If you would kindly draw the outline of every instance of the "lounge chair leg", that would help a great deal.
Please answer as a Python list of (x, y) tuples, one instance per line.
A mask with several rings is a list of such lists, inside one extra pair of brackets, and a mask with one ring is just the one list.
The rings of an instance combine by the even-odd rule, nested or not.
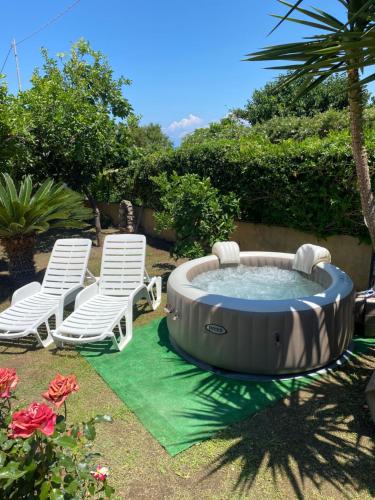
[(64, 343), (60, 341), (55, 339), (54, 337), (53, 340), (55, 344), (56, 348), (61, 349), (64, 347)]
[(147, 287), (147, 300), (149, 304), (149, 305), (153, 310), (157, 309), (161, 302), (161, 295), (162, 281), (161, 277), (153, 277)]
[(48, 322), (46, 322), (47, 335), (45, 339), (42, 339), (38, 331), (36, 330), (33, 332), (39, 344), (40, 345), (45, 348), (52, 344), (54, 341), (51, 335), (51, 334)]
[(121, 319), (117, 325), (119, 332), (120, 337), (118, 341), (115, 335), (113, 332), (112, 342), (114, 347), (120, 351), (122, 351), (131, 340), (132, 338), (132, 314), (128, 313), (125, 317), (125, 334), (121, 325)]

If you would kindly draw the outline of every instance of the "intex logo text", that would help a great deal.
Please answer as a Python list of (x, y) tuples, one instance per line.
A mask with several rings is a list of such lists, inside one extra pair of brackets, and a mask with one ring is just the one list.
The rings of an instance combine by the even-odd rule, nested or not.
[(205, 330), (210, 333), (218, 335), (223, 335), (227, 333), (227, 330), (222, 326), (215, 324), (206, 324), (205, 326)]

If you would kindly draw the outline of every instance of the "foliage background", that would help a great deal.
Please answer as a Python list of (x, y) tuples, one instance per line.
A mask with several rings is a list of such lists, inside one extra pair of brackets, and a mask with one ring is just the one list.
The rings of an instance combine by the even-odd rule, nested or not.
[[(154, 153), (137, 161), (132, 165), (131, 186), (134, 198), (141, 198), (144, 204), (156, 208), (160, 208), (160, 200), (150, 181), (151, 177), (161, 172), (184, 174), (196, 174), (202, 178), (209, 177), (214, 187), (223, 195), (232, 190), (240, 201), (241, 219), (251, 222), (285, 226), (310, 232), (320, 236), (336, 234), (346, 234), (367, 239), (367, 230), (363, 222), (349, 137), (346, 131), (335, 131), (322, 138), (315, 135), (300, 141), (288, 139), (273, 144), (265, 135), (251, 136), (244, 136), (237, 139), (208, 139), (196, 144), (186, 144), (173, 151)], [(369, 129), (367, 133), (368, 148), (371, 162), (375, 161), (375, 129)]]
[[(347, 234), (363, 238), (368, 236), (361, 213), (348, 130), (349, 121), (345, 77), (332, 77), (310, 95), (295, 101), (298, 88), (280, 89), (276, 85), (286, 77), (280, 77), (255, 92), (241, 110), (235, 110), (219, 122), (197, 130), (184, 138), (180, 147), (175, 149), (158, 124), (140, 125), (140, 117), (135, 114), (123, 91), (131, 82), (124, 78), (114, 79), (111, 67), (103, 54), (93, 50), (86, 41), (81, 40), (72, 46), (71, 53), (52, 58), (43, 50), (45, 63), (42, 69), (34, 72), (30, 88), (16, 96), (8, 94), (4, 80), (0, 80), (0, 169), (11, 173), (16, 180), (29, 173), (37, 183), (49, 176), (62, 181), (97, 201), (118, 202), (122, 199), (130, 199), (137, 204), (162, 209), (163, 201), (152, 179), (163, 173), (170, 177), (174, 171), (178, 175), (192, 174), (202, 180), (209, 178), (211, 187), (216, 189), (219, 197), (233, 192), (240, 205), (240, 218), (251, 222), (286, 226), (311, 232), (317, 235)], [(370, 104), (370, 96), (366, 94), (365, 124), (370, 163), (375, 159), (375, 107)]]

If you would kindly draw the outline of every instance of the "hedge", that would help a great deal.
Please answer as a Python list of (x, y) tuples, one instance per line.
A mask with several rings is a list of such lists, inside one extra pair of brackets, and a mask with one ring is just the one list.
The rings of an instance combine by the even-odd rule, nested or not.
[[(241, 219), (250, 222), (284, 226), (302, 230), (321, 236), (336, 234), (345, 234), (367, 239), (368, 235), (361, 213), (354, 163), (352, 157), (349, 134), (345, 132), (337, 132), (324, 138), (314, 137), (301, 141), (287, 140), (277, 144), (273, 144), (263, 137), (253, 138), (242, 138), (237, 141), (224, 140), (207, 142), (180, 148), (170, 152), (150, 155), (132, 166), (133, 172), (128, 172), (128, 179), (132, 178), (131, 189), (135, 197), (139, 197), (148, 206), (160, 209), (159, 196), (150, 178), (160, 172), (195, 173), (202, 177), (210, 177), (213, 185), (222, 193), (233, 191), (240, 199)], [(375, 131), (371, 130), (366, 134), (370, 163), (375, 161)]]

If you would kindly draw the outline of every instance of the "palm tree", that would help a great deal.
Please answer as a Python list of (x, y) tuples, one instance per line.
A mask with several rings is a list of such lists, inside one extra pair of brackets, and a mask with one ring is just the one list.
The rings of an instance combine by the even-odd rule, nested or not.
[(37, 189), (33, 188), (32, 179), (28, 176), (20, 184), (18, 191), (11, 177), (7, 174), (3, 174), (3, 181), (0, 180), (0, 239), (9, 261), (9, 273), (17, 285), (23, 284), (31, 279), (35, 273), (34, 254), (37, 234), (42, 233), (52, 228), (80, 228), (85, 225), (83, 221), (91, 217), (91, 212), (84, 205), (80, 195), (60, 184), (56, 184), (51, 180), (47, 180)]
[[(292, 4), (279, 0), (278, 1), (289, 8), (285, 16), (273, 16), (281, 19), (272, 32), (284, 21), (301, 24), (319, 30), (318, 34), (303, 39), (303, 41), (266, 47), (247, 56), (247, 61), (290, 61), (290, 64), (269, 68), (292, 71), (283, 84), (287, 85), (295, 81), (301, 81), (300, 95), (307, 93), (335, 73), (346, 73), (348, 82), (348, 94), (353, 157), (355, 162), (362, 208), (374, 249), (375, 249), (375, 204), (364, 137), (363, 122), (363, 94), (366, 84), (375, 80), (375, 72), (365, 77), (361, 74), (364, 68), (375, 64), (375, 0), (337, 0), (342, 7), (345, 14), (345, 20), (341, 21), (331, 14), (316, 8), (309, 10), (299, 7), (304, 0), (299, 0)], [(303, 15), (297, 18), (291, 16), (294, 12)]]

